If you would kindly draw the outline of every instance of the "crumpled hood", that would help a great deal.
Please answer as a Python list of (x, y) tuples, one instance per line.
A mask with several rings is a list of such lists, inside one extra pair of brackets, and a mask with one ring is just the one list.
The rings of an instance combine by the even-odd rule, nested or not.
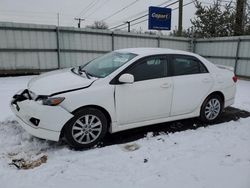
[(63, 70), (50, 71), (52, 72), (45, 73), (34, 78), (28, 83), (28, 89), (33, 92), (37, 95), (50, 95), (56, 93), (79, 88), (87, 87), (93, 83), (96, 79), (95, 78), (89, 79), (84, 76), (85, 75), (81, 76), (75, 74), (70, 70), (72, 69), (61, 69)]

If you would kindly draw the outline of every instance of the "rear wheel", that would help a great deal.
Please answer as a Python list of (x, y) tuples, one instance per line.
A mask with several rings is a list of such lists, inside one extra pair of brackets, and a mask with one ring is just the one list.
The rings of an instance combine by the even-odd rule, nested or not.
[(209, 97), (204, 101), (204, 102), (201, 109), (200, 115), (200, 119), (205, 122), (210, 123), (216, 121), (219, 117), (222, 111), (223, 107), (223, 103), (221, 97), (217, 95), (213, 95)]
[(103, 138), (107, 131), (107, 120), (105, 116), (100, 110), (92, 108), (85, 108), (87, 109), (83, 109), (76, 112), (74, 117), (68, 122), (64, 130), (64, 134), (67, 141), (69, 145), (76, 149), (80, 149), (89, 148), (95, 145)]

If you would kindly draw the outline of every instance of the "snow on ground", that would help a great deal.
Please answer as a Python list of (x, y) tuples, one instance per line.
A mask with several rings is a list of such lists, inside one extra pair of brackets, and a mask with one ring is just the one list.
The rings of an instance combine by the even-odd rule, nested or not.
[[(149, 133), (145, 138), (132, 142), (140, 148), (133, 151), (127, 151), (125, 148), (127, 144), (115, 145), (83, 151), (74, 151), (69, 149), (64, 145), (35, 138), (24, 131), (15, 120), (9, 109), (8, 104), (11, 97), (17, 90), (24, 88), (27, 82), (32, 77), (10, 77), (8, 78), (0, 78), (0, 177), (1, 187), (7, 188), (56, 187), (61, 187), (61, 188), (73, 186), (90, 187), (112, 187), (116, 188), (139, 187), (164, 187), (178, 188), (182, 187), (199, 188), (250, 188), (250, 118), (240, 119), (238, 121), (219, 124), (208, 127), (169, 134), (164, 134), (154, 137)], [(48, 155), (47, 162), (38, 167), (28, 170), (19, 170), (15, 167), (8, 164), (14, 158), (32, 159), (42, 155)], [(235, 106), (245, 110), (250, 110), (250, 81), (240, 81), (238, 83), (238, 88)]]

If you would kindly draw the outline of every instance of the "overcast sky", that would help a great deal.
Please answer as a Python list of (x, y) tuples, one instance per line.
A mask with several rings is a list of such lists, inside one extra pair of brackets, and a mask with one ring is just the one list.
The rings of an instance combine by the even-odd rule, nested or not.
[[(82, 27), (92, 24), (96, 20), (104, 20), (110, 27), (118, 25), (126, 21), (129, 21), (142, 15), (147, 13), (149, 6), (157, 6), (165, 3), (165, 6), (176, 1), (177, 0), (0, 0), (0, 21), (17, 22), (29, 23), (48, 24), (57, 25), (57, 13), (59, 13), (60, 25), (77, 27), (77, 21), (74, 20), (75, 17), (80, 17), (86, 19), (82, 23)], [(190, 19), (194, 17), (195, 9), (194, 4), (192, 3), (184, 6), (183, 19), (183, 27), (187, 29), (190, 25)], [(172, 11), (172, 30), (178, 25), (178, 9)], [(147, 21), (133, 26), (130, 29), (140, 29), (147, 30)], [(177, 3), (169, 7), (174, 9), (178, 7), (178, 3)], [(213, 0), (201, 0), (205, 3), (212, 3)], [(192, 0), (183, 0), (185, 4), (192, 2)], [(148, 17), (143, 18), (130, 24), (134, 24)]]

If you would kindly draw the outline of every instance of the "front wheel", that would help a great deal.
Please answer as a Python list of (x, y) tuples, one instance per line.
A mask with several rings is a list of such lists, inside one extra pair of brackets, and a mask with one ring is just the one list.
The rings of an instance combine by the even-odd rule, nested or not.
[(66, 124), (64, 131), (65, 138), (69, 145), (76, 149), (81, 149), (93, 147), (95, 145), (103, 138), (107, 131), (107, 120), (105, 116), (100, 110), (92, 108), (85, 108), (87, 109), (83, 109), (76, 112), (74, 117)]
[(223, 103), (221, 97), (220, 97), (216, 95), (211, 95), (213, 96), (208, 97), (204, 102), (201, 109), (200, 115), (200, 119), (204, 122), (211, 123), (217, 120), (219, 117), (222, 111), (223, 107)]

